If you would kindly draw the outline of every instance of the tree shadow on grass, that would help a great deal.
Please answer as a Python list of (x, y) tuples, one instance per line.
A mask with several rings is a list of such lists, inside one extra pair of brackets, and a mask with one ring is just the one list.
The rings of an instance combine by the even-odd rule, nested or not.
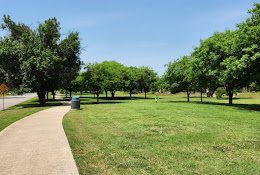
[(191, 102), (183, 101), (169, 101), (167, 102), (174, 103), (189, 103), (205, 105), (209, 105), (224, 106), (232, 107), (236, 107), (242, 110), (258, 111), (260, 111), (260, 104), (233, 104), (232, 106), (228, 106), (230, 105), (228, 103), (224, 103), (210, 102), (202, 102), (202, 103), (199, 101), (189, 101)]
[[(137, 100), (144, 99), (146, 98), (144, 97), (130, 97), (132, 98), (128, 97), (113, 97), (115, 98), (109, 97), (100, 97), (100, 99), (111, 100)], [(154, 99), (149, 97), (148, 97), (146, 99)]]
[(80, 102), (80, 105), (86, 105), (99, 104), (112, 104), (125, 103), (123, 102)]
[(41, 107), (47, 107), (54, 106), (58, 106), (62, 105), (59, 101), (61, 100), (54, 101), (52, 100), (50, 104), (50, 101), (46, 101), (46, 105), (44, 106), (40, 106), (40, 102), (38, 100), (34, 100), (34, 101), (29, 102), (31, 103), (26, 103), (18, 104), (6, 109), (7, 110), (17, 109), (18, 107), (18, 109), (21, 108), (26, 108)]
[[(132, 98), (128, 97), (113, 97), (115, 98), (109, 97), (99, 97), (99, 99), (106, 100), (112, 100), (110, 101), (119, 100), (137, 100), (144, 99), (146, 98), (144, 97), (130, 97)], [(93, 97), (80, 97), (80, 99), (96, 99), (96, 96), (95, 98)], [(71, 100), (71, 98), (67, 97), (68, 98), (64, 97), (65, 100)], [(148, 97), (146, 99), (153, 99), (155, 98)]]
[[(247, 99), (251, 99), (255, 97), (243, 97), (241, 98), (237, 97), (233, 97), (233, 100)], [(203, 99), (216, 99), (216, 97), (209, 97), (203, 96)], [(219, 100), (229, 100), (229, 97), (223, 97)], [(190, 99), (198, 99), (202, 98), (198, 96), (196, 97), (190, 97)], [(187, 99), (187, 97), (177, 97), (180, 98)]]

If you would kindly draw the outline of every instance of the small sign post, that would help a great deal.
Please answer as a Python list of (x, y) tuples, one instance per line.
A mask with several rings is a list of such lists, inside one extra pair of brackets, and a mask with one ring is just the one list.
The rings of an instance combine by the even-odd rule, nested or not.
[(4, 109), (4, 95), (7, 93), (5, 92), (8, 88), (3, 82), (0, 86), (0, 88), (1, 92), (0, 92), (3, 96), (3, 111)]

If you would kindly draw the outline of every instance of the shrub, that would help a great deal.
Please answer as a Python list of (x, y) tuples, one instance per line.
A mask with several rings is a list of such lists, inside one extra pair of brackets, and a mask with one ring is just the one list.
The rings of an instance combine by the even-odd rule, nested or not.
[(233, 93), (236, 97), (238, 93), (238, 90), (236, 88), (234, 91), (233, 89)]
[(181, 92), (181, 88), (178, 86), (179, 85), (174, 83), (170, 88), (171, 95), (172, 94), (173, 94)]
[(216, 94), (216, 98), (219, 99), (225, 94), (226, 94), (226, 90), (222, 88), (218, 88), (215, 93)]
[(64, 94), (64, 89), (60, 89), (60, 93), (63, 94)]

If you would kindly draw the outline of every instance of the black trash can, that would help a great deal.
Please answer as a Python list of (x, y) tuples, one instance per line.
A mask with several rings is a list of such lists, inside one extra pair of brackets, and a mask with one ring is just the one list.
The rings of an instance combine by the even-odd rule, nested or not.
[(72, 97), (71, 102), (71, 109), (75, 110), (79, 110), (80, 108), (80, 101), (79, 96), (74, 96), (76, 97)]

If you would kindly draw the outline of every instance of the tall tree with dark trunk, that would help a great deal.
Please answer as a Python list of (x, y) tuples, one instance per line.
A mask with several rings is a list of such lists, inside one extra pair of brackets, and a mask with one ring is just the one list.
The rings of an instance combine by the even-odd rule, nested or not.
[(103, 89), (103, 83), (105, 79), (104, 71), (103, 68), (100, 63), (88, 63), (85, 67), (86, 72), (85, 72), (84, 76), (86, 81), (87, 87), (87, 89), (95, 93), (97, 98), (97, 103), (99, 103), (99, 94), (102, 93)]
[(63, 57), (63, 62), (62, 67), (59, 73), (59, 77), (60, 77), (62, 81), (61, 83), (61, 87), (67, 91), (71, 92), (70, 93), (70, 99), (71, 97), (71, 93), (73, 88), (72, 86), (72, 82), (75, 78), (76, 79), (78, 71), (79, 71), (82, 64), (80, 57), (79, 58), (81, 46), (80, 48), (79, 34), (78, 32), (72, 33), (74, 32), (70, 33), (69, 33), (68, 37), (61, 41), (58, 47), (58, 54), (62, 59)]
[(190, 94), (193, 88), (193, 82), (191, 72), (191, 67), (190, 62), (191, 64), (191, 58), (185, 56), (181, 59), (177, 59), (177, 60), (166, 65), (168, 67), (164, 76), (167, 83), (171, 85), (171, 93), (177, 93), (183, 91), (185, 91), (187, 94), (187, 102), (189, 102), (189, 100)]
[(114, 98), (116, 90), (122, 90), (124, 82), (123, 76), (123, 72), (125, 68), (124, 65), (121, 64), (115, 61), (105, 61), (99, 64), (102, 68), (104, 73), (104, 81), (100, 83), (103, 83), (103, 87), (107, 94), (107, 91), (110, 91), (112, 98)]
[(134, 89), (138, 89), (138, 76), (140, 73), (139, 74), (139, 69), (136, 67), (126, 67), (124, 70), (123, 77), (125, 85), (124, 83), (124, 89), (125, 91), (129, 91), (130, 97), (130, 98), (132, 97), (132, 93)]
[(145, 94), (145, 99), (147, 98), (146, 95), (148, 91), (149, 93), (149, 91), (153, 85), (156, 81), (157, 72), (156, 74), (154, 71), (154, 70), (148, 67), (142, 66), (144, 67), (140, 67), (138, 73), (139, 73), (138, 76), (138, 84), (139, 90), (143, 90)]
[[(71, 59), (72, 55), (76, 55), (74, 60), (69, 63), (73, 65), (78, 65), (79, 59), (77, 50), (80, 50), (76, 47), (79, 47), (78, 34), (70, 34), (68, 38), (74, 38), (69, 41), (65, 42), (70, 44), (69, 49), (58, 49), (60, 38), (60, 25), (56, 18), (52, 18), (40, 24), (36, 30), (29, 29), (31, 28), (21, 23), (16, 24), (9, 16), (4, 16), (4, 22), (1, 26), (2, 29), (8, 29), (11, 33), (9, 37), (5, 37), (5, 41), (2, 40), (5, 48), (9, 48), (6, 46), (11, 46), (7, 57), (2, 56), (8, 52), (0, 52), (0, 59), (3, 59), (3, 62), (7, 62), (11, 57), (14, 61), (13, 67), (9, 68), (2, 64), (1, 66), (8, 76), (10, 75), (14, 76), (18, 79), (21, 80), (19, 84), (21, 89), (29, 89), (34, 92), (37, 92), (41, 106), (45, 106), (45, 97), (46, 91), (53, 91), (59, 87), (62, 77), (62, 70), (72, 65), (66, 64), (66, 59)], [(10, 51), (16, 47), (19, 47), (16, 52)], [(64, 42), (60, 41), (62, 45)], [(68, 52), (72, 54), (65, 54)]]

